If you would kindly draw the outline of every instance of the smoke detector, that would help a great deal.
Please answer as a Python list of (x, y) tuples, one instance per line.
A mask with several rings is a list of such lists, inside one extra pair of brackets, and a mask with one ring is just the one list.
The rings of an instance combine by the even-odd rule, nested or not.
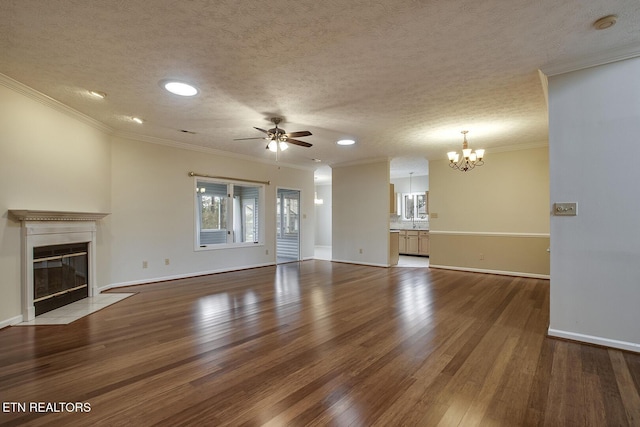
[(617, 15), (609, 15), (599, 19), (593, 23), (593, 27), (597, 30), (601, 30), (609, 28), (615, 25), (617, 21)]

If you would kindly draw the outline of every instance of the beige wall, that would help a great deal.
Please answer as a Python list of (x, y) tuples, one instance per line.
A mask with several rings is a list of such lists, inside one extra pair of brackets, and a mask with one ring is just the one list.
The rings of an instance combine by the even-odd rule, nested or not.
[(381, 160), (363, 164), (336, 166), (332, 167), (332, 259), (337, 261), (350, 262), (370, 265), (389, 266), (389, 160)]
[(430, 161), (430, 229), (431, 233), (430, 265), (498, 273), (530, 275), (536, 277), (545, 277), (549, 275), (549, 255), (546, 250), (549, 246), (549, 166), (548, 151), (546, 147), (504, 152), (487, 153), (484, 166), (465, 173), (450, 170), (447, 160)]
[[(109, 136), (105, 133), (59, 110), (44, 104), (15, 90), (24, 90), (19, 84), (0, 79), (0, 327), (21, 315), (21, 224), (7, 217), (9, 209), (23, 209), (91, 212), (111, 212), (110, 149)], [(109, 216), (98, 225), (96, 255), (99, 265), (109, 265)], [(109, 283), (109, 267), (97, 269), (97, 280), (99, 285)]]
[[(301, 257), (313, 258), (315, 221), (313, 171), (233, 156), (224, 156), (204, 150), (197, 151), (174, 147), (170, 141), (142, 141), (113, 136), (106, 127), (0, 74), (0, 328), (21, 321), (21, 224), (7, 217), (10, 209), (47, 210), (112, 213), (97, 224), (97, 287), (102, 288), (275, 263), (275, 205), (277, 187), (299, 189), (301, 193)], [(265, 245), (194, 252), (194, 179), (186, 174), (192, 170), (205, 174), (271, 181), (265, 192)], [(142, 269), (142, 260), (148, 261), (148, 268)], [(165, 265), (164, 258), (170, 258), (170, 265)]]
[[(112, 262), (112, 283), (117, 284), (138, 283), (150, 280), (178, 277), (275, 263), (276, 187), (300, 189), (302, 210), (300, 247), (302, 258), (313, 258), (315, 228), (313, 171), (256, 162), (240, 158), (223, 157), (203, 152), (182, 149), (123, 138), (113, 138), (113, 166)], [(194, 251), (195, 204), (194, 199), (194, 178), (187, 175), (189, 171), (210, 175), (272, 182), (265, 189), (265, 244), (239, 248)], [(148, 261), (148, 268), (142, 269), (142, 261)], [(164, 265), (165, 258), (170, 259), (170, 265)]]

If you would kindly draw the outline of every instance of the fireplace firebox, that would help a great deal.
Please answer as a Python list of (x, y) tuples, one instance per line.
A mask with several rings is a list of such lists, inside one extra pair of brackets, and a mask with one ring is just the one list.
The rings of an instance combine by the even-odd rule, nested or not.
[(89, 296), (88, 279), (88, 243), (79, 243), (37, 247), (33, 247), (33, 266), (34, 306), (36, 316), (82, 299)]

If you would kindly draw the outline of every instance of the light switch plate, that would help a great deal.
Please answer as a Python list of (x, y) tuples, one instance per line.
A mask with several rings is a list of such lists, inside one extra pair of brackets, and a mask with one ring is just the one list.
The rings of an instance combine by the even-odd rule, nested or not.
[(577, 203), (554, 203), (553, 208), (553, 214), (556, 216), (577, 216)]

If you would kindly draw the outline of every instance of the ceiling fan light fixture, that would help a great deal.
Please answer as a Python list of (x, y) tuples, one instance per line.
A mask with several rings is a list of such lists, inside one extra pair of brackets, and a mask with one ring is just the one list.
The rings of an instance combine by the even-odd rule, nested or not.
[[(273, 152), (277, 152), (278, 148), (278, 145), (276, 145), (276, 140), (271, 140), (268, 145), (268, 149)], [(279, 148), (281, 152), (286, 150), (287, 148), (288, 150), (288, 145), (285, 141), (280, 141), (279, 144)]]
[(199, 92), (197, 88), (189, 84), (183, 82), (172, 80), (161, 81), (161, 86), (167, 91), (176, 95), (187, 97), (195, 96)]

